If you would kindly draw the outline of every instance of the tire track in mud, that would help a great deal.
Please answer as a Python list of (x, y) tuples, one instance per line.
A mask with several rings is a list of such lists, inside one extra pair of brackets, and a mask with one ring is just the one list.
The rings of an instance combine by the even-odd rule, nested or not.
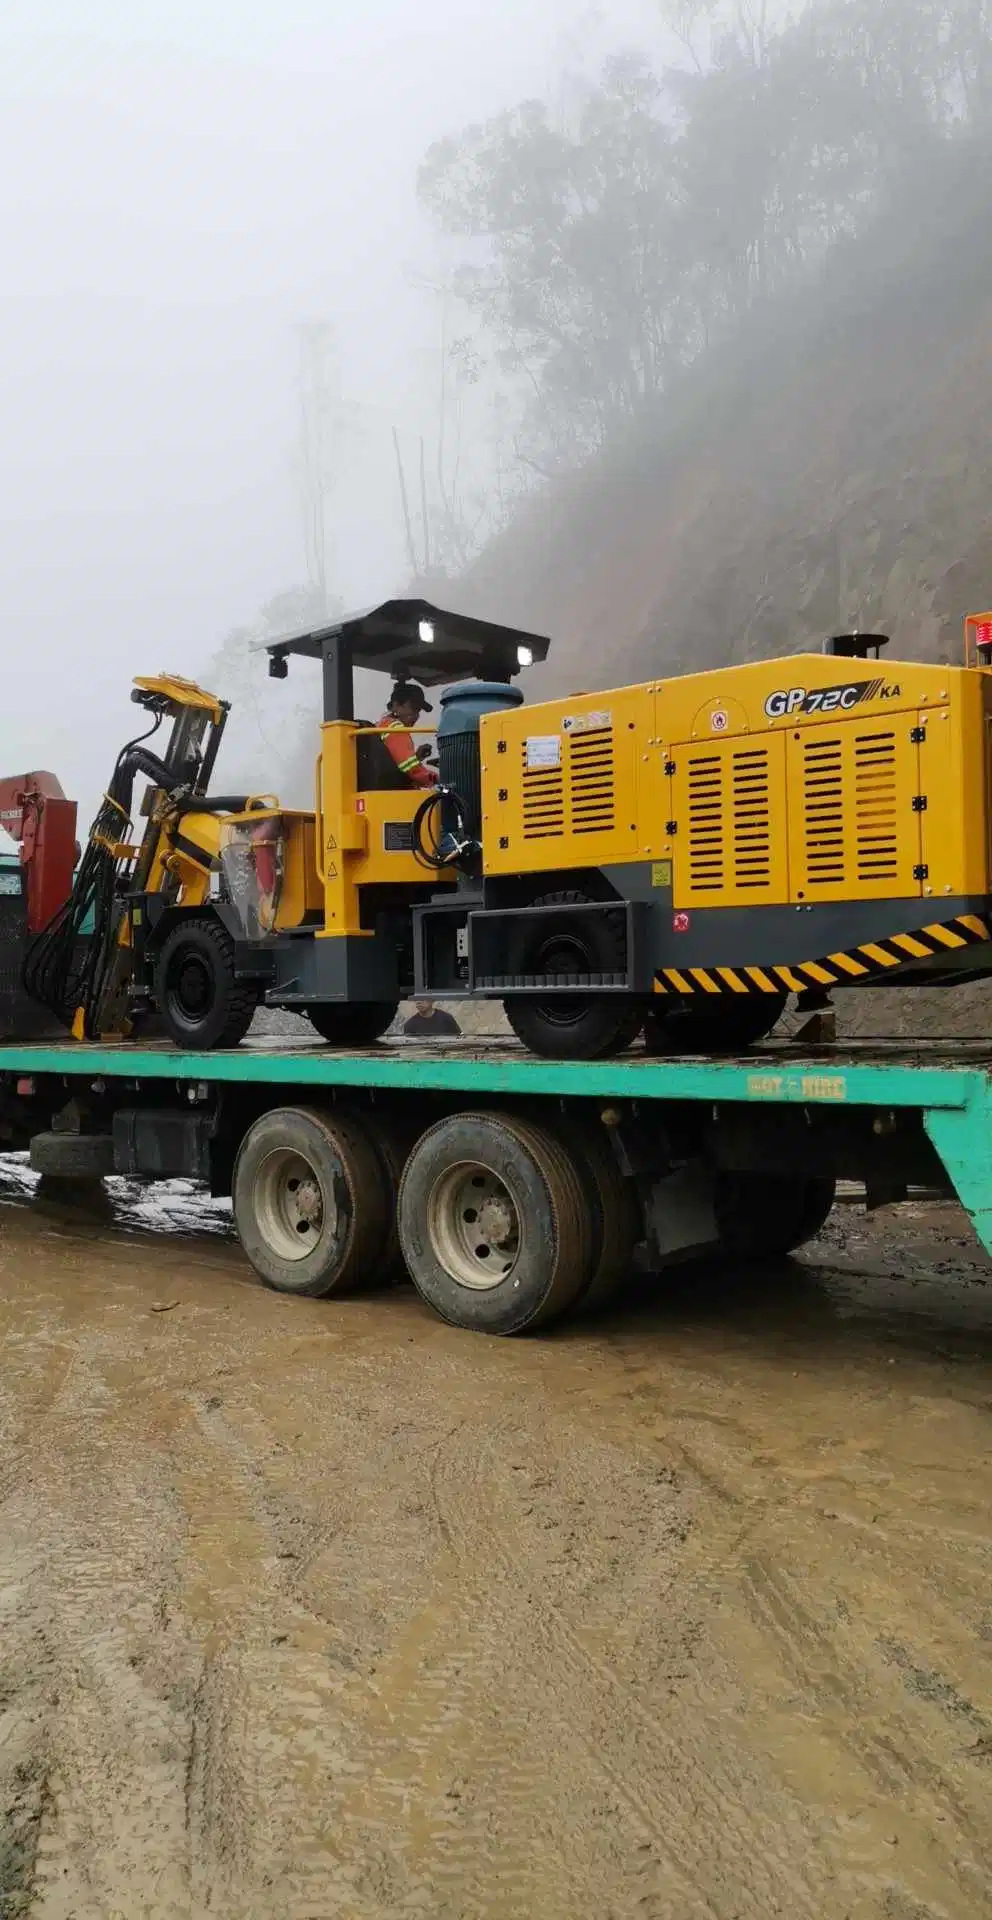
[(492, 1493), (500, 1484), (494, 1437), (491, 1433), (480, 1443), (473, 1474), (447, 1470), (438, 1484), (452, 1530), (463, 1554), (501, 1568), (509, 1631), (516, 1631), (521, 1662), (540, 1695), (550, 1670), (555, 1676), (555, 1696), (546, 1705), (553, 1715), (567, 1699), (567, 1733), (599, 1767), (631, 1821), (639, 1845), (650, 1845), (656, 1860), (651, 1910), (658, 1914), (723, 1913), (729, 1887), (743, 1899), (742, 1870), (746, 1862), (747, 1897), (754, 1912), (775, 1912), (777, 1902), (793, 1915), (820, 1915), (832, 1872), (808, 1830), (800, 1849), (794, 1843), (804, 1810), (790, 1802), (773, 1776), (763, 1778), (752, 1754), (717, 1749), (708, 1715), (701, 1728), (698, 1696), (691, 1687), (688, 1705), (682, 1708), (677, 1687), (653, 1705), (618, 1673), (616, 1664), (590, 1644), (589, 1621), (578, 1630), (567, 1608), (534, 1579), (534, 1558), (513, 1547), (520, 1534), (502, 1503), (498, 1509)]

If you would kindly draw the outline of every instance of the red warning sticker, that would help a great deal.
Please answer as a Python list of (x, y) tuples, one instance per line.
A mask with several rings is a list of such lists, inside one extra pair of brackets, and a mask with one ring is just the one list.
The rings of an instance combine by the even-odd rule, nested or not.
[(673, 931), (677, 933), (684, 933), (689, 931), (690, 927), (690, 914), (685, 911), (678, 911), (673, 914)]

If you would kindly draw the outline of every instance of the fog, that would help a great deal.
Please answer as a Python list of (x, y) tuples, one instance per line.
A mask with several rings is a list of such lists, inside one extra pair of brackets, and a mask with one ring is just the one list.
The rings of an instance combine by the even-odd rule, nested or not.
[[(403, 583), (405, 559), (391, 429), (412, 442), (433, 420), (438, 343), (436, 302), (415, 284), (434, 243), (416, 202), (416, 168), (432, 139), (549, 83), (564, 59), (595, 55), (605, 28), (572, 0), (502, 0), (498, 8), (467, 9), (457, 0), (366, 0), (360, 8), (337, 0), (142, 0), (137, 8), (123, 0), (14, 0), (0, 21), (0, 577), (3, 613), (0, 769), (51, 766), (90, 809), (134, 714), (127, 704), (130, 675), (168, 667), (196, 674), (230, 628), (307, 575), (293, 465), (298, 425), (295, 327), (318, 316), (335, 328), (342, 418), (328, 528), (329, 585), (345, 604), (364, 604)], [(634, 0), (610, 16), (609, 43), (656, 20), (653, 9)]]
[[(129, 678), (166, 667), (203, 677), (238, 703), (222, 776), (303, 798), (315, 743), (317, 676), (295, 675), (289, 692), (246, 665), (252, 642), (397, 591), (416, 576), (438, 599), (554, 632), (558, 672), (625, 673), (730, 656), (740, 626), (779, 647), (793, 645), (797, 607), (814, 630), (903, 607), (940, 636), (963, 583), (967, 516), (949, 477), (920, 513), (920, 560), (906, 588), (907, 483), (934, 467), (934, 432), (920, 430), (909, 464), (902, 436), (912, 412), (954, 419), (953, 472), (985, 384), (969, 380), (964, 416), (936, 393), (935, 366), (962, 367), (972, 348), (955, 313), (983, 312), (984, 286), (965, 279), (989, 258), (985, 197), (992, 84), (991, 0), (623, 0), (595, 13), (576, 0), (469, 9), (456, 0), (399, 0), (143, 4), (43, 0), (0, 21), (0, 568), (4, 627), (0, 771), (51, 766), (89, 814), (130, 724)], [(761, 497), (769, 515), (749, 528), (736, 509)], [(837, 432), (845, 397), (861, 392), (850, 432)], [(722, 395), (718, 442), (698, 464)], [(586, 521), (569, 505), (573, 482), (584, 488)], [(775, 341), (756, 379), (756, 341)]]

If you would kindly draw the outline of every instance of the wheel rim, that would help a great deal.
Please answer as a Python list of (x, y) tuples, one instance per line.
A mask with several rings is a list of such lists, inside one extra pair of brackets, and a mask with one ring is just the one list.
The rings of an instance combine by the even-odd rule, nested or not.
[(318, 1244), (328, 1220), (333, 1224), (334, 1212), (325, 1208), (325, 1199), (316, 1169), (304, 1154), (290, 1149), (276, 1149), (258, 1167), (254, 1184), (255, 1218), (261, 1234), (277, 1258), (288, 1262), (305, 1260)]
[[(579, 935), (561, 930), (547, 936), (535, 953), (533, 971), (547, 974), (588, 972), (592, 970), (592, 958), (588, 946)], [(588, 999), (579, 996), (557, 995), (551, 1000), (537, 1002), (542, 1019), (547, 1023), (560, 1027), (570, 1027), (578, 1023), (588, 1011)]]
[(193, 946), (181, 946), (176, 951), (169, 966), (166, 985), (170, 1011), (185, 1024), (197, 1025), (211, 1009), (214, 993), (213, 977), (209, 965), (202, 954)]
[(435, 1183), (428, 1200), (428, 1231), (437, 1258), (456, 1283), (474, 1291), (489, 1291), (502, 1284), (514, 1268), (521, 1246), (521, 1221), (515, 1200), (503, 1180), (491, 1169), (477, 1162), (461, 1162), (446, 1170)]

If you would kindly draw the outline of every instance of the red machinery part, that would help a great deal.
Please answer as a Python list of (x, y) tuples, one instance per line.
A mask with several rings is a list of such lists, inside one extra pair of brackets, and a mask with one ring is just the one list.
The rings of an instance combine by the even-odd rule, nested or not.
[(76, 839), (77, 804), (67, 799), (56, 776), (44, 770), (0, 779), (0, 824), (18, 845), (26, 883), (27, 929), (31, 934), (41, 931), (67, 899), (71, 890), (77, 854)]

